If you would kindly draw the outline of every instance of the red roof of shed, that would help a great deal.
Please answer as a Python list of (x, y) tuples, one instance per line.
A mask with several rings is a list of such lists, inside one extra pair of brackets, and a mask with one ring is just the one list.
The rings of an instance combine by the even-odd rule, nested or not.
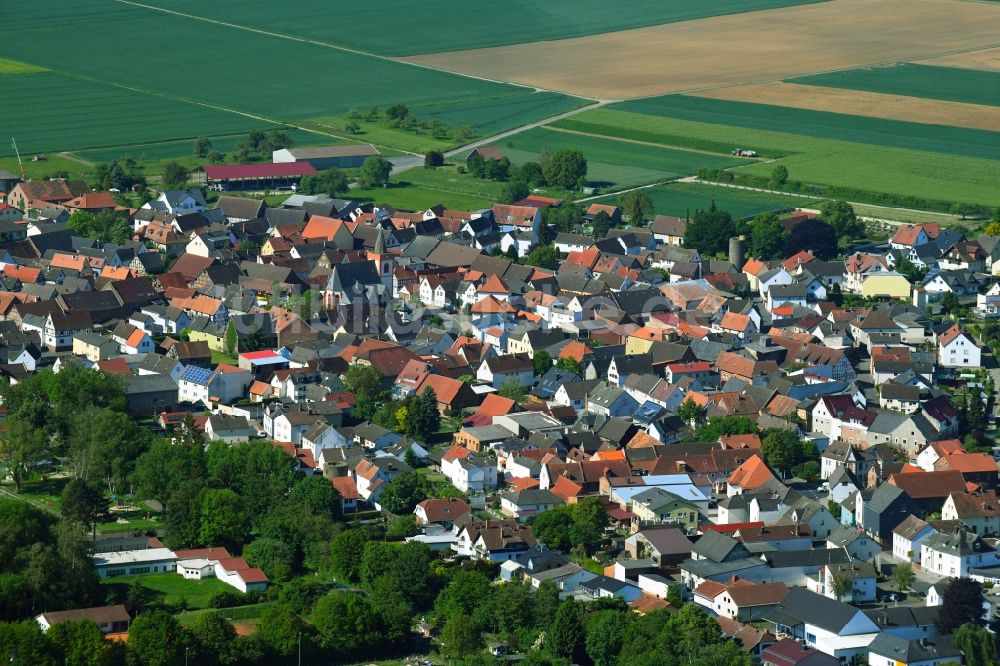
[(203, 166), (203, 168), (209, 180), (252, 179), (299, 176), (316, 173), (316, 169), (308, 162), (289, 162), (287, 163), (270, 163), (236, 164)]

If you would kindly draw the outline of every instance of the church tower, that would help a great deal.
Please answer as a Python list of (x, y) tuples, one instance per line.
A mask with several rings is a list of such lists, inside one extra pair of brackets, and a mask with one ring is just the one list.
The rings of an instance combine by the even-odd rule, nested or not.
[(367, 252), (367, 258), (371, 261), (375, 262), (377, 272), (383, 285), (391, 291), (392, 287), (393, 258), (385, 251), (385, 244), (384, 229), (380, 226), (378, 229), (374, 250)]

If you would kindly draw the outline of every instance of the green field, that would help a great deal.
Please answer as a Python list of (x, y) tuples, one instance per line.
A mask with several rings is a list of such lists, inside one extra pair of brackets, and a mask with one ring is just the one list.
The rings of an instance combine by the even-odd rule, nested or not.
[(956, 127), (940, 126), (744, 102), (704, 98), (682, 95), (670, 95), (616, 104), (613, 108), (642, 114), (769, 131), (797, 134), (814, 138), (839, 140), (888, 147), (901, 148), (968, 157), (995, 158), (1000, 154), (1000, 133)]
[[(32, 162), (29, 156), (25, 156), (22, 161), (26, 177), (30, 179), (46, 179), (60, 173), (67, 173), (74, 176), (93, 173), (93, 167), (77, 160), (55, 154), (46, 154), (45, 161)], [(0, 157), (0, 169), (15, 174), (20, 174), (17, 157), (13, 156)]]
[(31, 73), (36, 73), (44, 71), (46, 69), (29, 64), (13, 60), (5, 59), (0, 59), (0, 75), (13, 75)]
[(327, 0), (299, 0), (293, 3), (277, 3), (260, 0), (217, 0), (207, 3), (200, 0), (152, 0), (149, 4), (209, 18), (346, 46), (363, 51), (393, 56), (438, 52), (568, 38), (721, 15), (813, 3), (818, 0), (633, 0), (625, 6), (598, 0), (515, 0), (511, 2), (428, 0), (384, 0), (366, 3), (332, 3)]
[(1000, 106), (1000, 73), (976, 70), (913, 64), (899, 64), (891, 66), (855, 69), (789, 79), (792, 83), (950, 101), (993, 106)]
[[(133, 157), (138, 161), (147, 163), (147, 167), (161, 162), (176, 161), (191, 168), (205, 164), (207, 160), (194, 156), (194, 138), (178, 141), (168, 141), (143, 144), (119, 146), (112, 148), (78, 151), (73, 154), (92, 163), (104, 163), (126, 156)], [(292, 136), (294, 146), (327, 145), (338, 145), (347, 142), (332, 137), (296, 129), (292, 129), (287, 132)], [(237, 143), (245, 139), (247, 135), (243, 133), (231, 135), (209, 137), (212, 142), (212, 150), (228, 154), (234, 150)]]
[[(613, 107), (586, 111), (573, 119), (587, 124), (589, 131), (613, 137), (642, 135), (645, 140), (672, 146), (696, 147), (704, 144), (748, 148), (759, 151), (763, 156), (787, 155), (777, 162), (786, 166), (792, 179), (823, 185), (830, 185), (949, 201), (965, 201), (994, 206), (1000, 205), (1000, 190), (995, 186), (1000, 180), (1000, 161), (910, 150), (819, 138), (784, 132), (772, 131), (626, 112)], [(776, 162), (759, 162), (739, 169), (751, 173), (768, 176)]]
[(354, 189), (350, 191), (350, 198), (377, 203), (385, 203), (399, 209), (421, 211), (439, 204), (454, 210), (474, 210), (488, 207), (493, 204), (494, 199), (457, 192), (450, 192), (408, 184), (407, 179), (409, 172), (400, 175), (400, 182), (392, 184), (388, 188), (366, 189)]
[[(714, 201), (717, 208), (729, 212), (735, 218), (748, 218), (764, 212), (772, 212), (790, 208), (809, 207), (816, 202), (813, 199), (760, 192), (696, 183), (671, 183), (643, 190), (650, 196), (657, 214), (685, 217), (699, 210), (707, 210)], [(598, 201), (616, 204), (617, 196), (607, 196)]]
[[(270, 123), (185, 102), (50, 72), (0, 76), (0, 96), (7, 100), (4, 113), (4, 132), (16, 139), (22, 156), (66, 150), (140, 143), (169, 139), (237, 132), (270, 127)], [(0, 155), (14, 155), (11, 141), (0, 142)]]
[(418, 167), (407, 171), (398, 176), (398, 180), (408, 182), (413, 185), (429, 189), (458, 193), (487, 199), (496, 200), (500, 197), (505, 184), (501, 182), (477, 178), (469, 174), (459, 174), (454, 166), (445, 166), (432, 169)]
[(702, 167), (725, 168), (747, 163), (747, 160), (636, 143), (542, 128), (536, 128), (502, 140), (497, 147), (515, 164), (537, 160), (540, 154), (566, 148), (580, 149), (588, 162), (587, 183), (595, 187), (623, 187), (650, 183), (695, 173)]
[(101, 584), (118, 592), (127, 591), (131, 584), (138, 582), (145, 588), (159, 601), (165, 603), (176, 603), (185, 599), (189, 608), (196, 609), (208, 607), (208, 600), (219, 591), (238, 592), (235, 588), (215, 578), (199, 580), (189, 580), (174, 572), (161, 573), (114, 577), (101, 579)]
[[(359, 141), (373, 144), (384, 152), (393, 150), (409, 153), (422, 154), (432, 150), (447, 150), (453, 147), (457, 142), (451, 138), (443, 139), (435, 138), (430, 131), (422, 130), (419, 134), (414, 131), (392, 126), (390, 122), (382, 119), (373, 122), (362, 119), (351, 120), (347, 115), (338, 115), (317, 118), (298, 122), (299, 125), (344, 136), (350, 136)], [(352, 121), (359, 125), (360, 131), (356, 134), (350, 134), (346, 129), (346, 125)]]
[[(532, 89), (456, 75), (307, 42), (184, 17), (134, 5), (97, 0), (82, 0), (69, 4), (58, 0), (37, 0), (7, 19), (5, 39), (0, 43), (0, 57), (21, 57), (30, 52), (32, 64), (55, 69), (60, 73), (26, 74), (0, 79), (0, 92), (9, 100), (23, 100), (6, 119), (26, 151), (50, 151), (141, 144), (187, 137), (229, 134), (274, 123), (343, 114), (352, 109), (406, 103), (421, 116), (470, 124), (492, 132), (552, 116), (581, 102), (559, 94), (536, 94)], [(120, 35), (171, 35), (169, 58), (153, 50), (134, 49), (123, 55)]]

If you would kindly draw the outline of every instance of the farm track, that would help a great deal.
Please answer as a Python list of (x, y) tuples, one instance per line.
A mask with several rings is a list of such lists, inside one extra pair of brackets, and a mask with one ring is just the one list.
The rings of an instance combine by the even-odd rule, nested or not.
[(79, 163), (85, 166), (92, 167), (95, 165), (91, 162), (86, 160), (70, 152), (64, 152), (66, 151), (57, 153), (60, 157)]
[[(609, 140), (673, 150), (716, 156), (727, 156), (727, 153), (710, 151), (702, 149), (690, 148), (682, 146), (672, 146), (662, 143), (604, 135), (598, 133), (588, 132), (559, 127), (549, 126), (545, 129), (571, 134)], [(765, 162), (765, 160), (755, 160), (753, 163)], [(746, 165), (740, 165), (731, 168), (739, 168)]]

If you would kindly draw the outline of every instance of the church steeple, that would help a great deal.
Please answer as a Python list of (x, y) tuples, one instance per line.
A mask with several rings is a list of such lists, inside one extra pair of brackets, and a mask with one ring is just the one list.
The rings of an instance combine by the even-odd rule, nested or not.
[(381, 255), (385, 254), (385, 249), (384, 230), (380, 225), (378, 231), (373, 253), (377, 255)]

